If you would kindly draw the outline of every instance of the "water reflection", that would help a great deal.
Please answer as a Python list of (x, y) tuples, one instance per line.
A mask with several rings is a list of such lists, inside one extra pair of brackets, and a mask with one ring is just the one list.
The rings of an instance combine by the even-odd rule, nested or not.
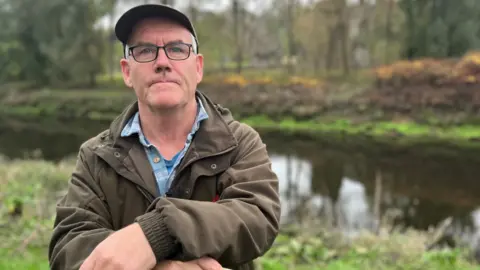
[(282, 203), (282, 223), (289, 223), (301, 221), (305, 218), (307, 219), (313, 216), (318, 216), (331, 219), (324, 221), (334, 226), (344, 228), (346, 232), (350, 232), (365, 229), (371, 229), (373, 217), (368, 203), (368, 199), (364, 185), (354, 179), (333, 173), (331, 174), (340, 178), (324, 178), (325, 181), (314, 181), (312, 177), (312, 166), (310, 162), (297, 157), (272, 154), (273, 170), (278, 174), (280, 183), (280, 191)]
[(452, 160), (433, 157), (427, 160), (411, 156), (405, 157), (369, 156), (364, 153), (346, 152), (323, 148), (319, 145), (293, 142), (288, 146), (277, 147), (276, 139), (266, 140), (273, 158), (273, 169), (278, 173), (283, 204), (282, 223), (301, 222), (314, 216), (319, 217), (329, 224), (339, 228), (348, 234), (355, 234), (363, 230), (376, 230), (387, 214), (394, 224), (404, 228), (413, 227), (419, 229), (427, 229), (432, 226), (436, 226), (449, 217), (453, 218), (453, 229), (455, 234), (468, 238), (480, 227), (480, 204), (479, 189), (476, 181), (480, 172), (480, 164), (459, 158)]
[[(282, 203), (282, 223), (298, 222), (319, 215), (325, 223), (335, 226), (350, 234), (354, 234), (363, 229), (375, 230), (386, 213), (394, 213), (393, 220), (397, 225), (424, 229), (436, 225), (449, 216), (453, 217), (458, 230), (473, 230), (480, 226), (480, 190), (477, 180), (480, 173), (480, 162), (465, 158), (461, 152), (449, 157), (423, 154), (408, 152), (396, 152), (386, 148), (381, 151), (370, 151), (373, 146), (366, 145), (361, 149), (335, 147), (316, 141), (270, 133), (261, 133), (272, 157), (273, 168), (279, 177)], [(76, 123), (66, 126), (55, 123), (48, 125), (44, 124), (4, 121), (0, 121), (0, 153), (10, 157), (21, 158), (25, 153), (39, 149), (45, 159), (58, 160), (68, 155), (75, 155), (82, 142), (107, 127), (109, 123)]]

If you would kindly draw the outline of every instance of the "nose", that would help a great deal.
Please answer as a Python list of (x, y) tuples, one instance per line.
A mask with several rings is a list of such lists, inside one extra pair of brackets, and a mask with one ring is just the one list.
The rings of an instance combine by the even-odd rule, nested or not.
[(169, 58), (167, 57), (165, 52), (163, 49), (159, 49), (157, 57), (155, 61), (154, 62), (154, 69), (156, 73), (167, 71), (171, 71), (171, 66)]

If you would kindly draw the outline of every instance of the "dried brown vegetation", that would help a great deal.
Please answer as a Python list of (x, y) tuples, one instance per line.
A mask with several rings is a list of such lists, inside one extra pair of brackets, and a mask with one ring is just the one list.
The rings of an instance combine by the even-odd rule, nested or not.
[(375, 82), (375, 86), (374, 90), (370, 91), (366, 98), (371, 105), (376, 105), (384, 109), (394, 109), (402, 111), (407, 111), (426, 108), (451, 110), (471, 112), (480, 110), (480, 52), (470, 52), (460, 59), (447, 59), (443, 60), (433, 59), (424, 59), (409, 61), (399, 61), (387, 66), (382, 66), (374, 70)]

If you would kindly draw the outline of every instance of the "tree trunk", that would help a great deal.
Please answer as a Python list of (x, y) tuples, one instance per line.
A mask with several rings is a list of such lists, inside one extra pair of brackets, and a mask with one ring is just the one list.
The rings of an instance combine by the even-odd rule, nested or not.
[(240, 32), (240, 8), (239, 1), (237, 0), (232, 0), (232, 9), (234, 21), (234, 36), (236, 48), (236, 71), (239, 75), (242, 71), (242, 59), (243, 61), (242, 50)]
[(294, 63), (292, 62), (296, 54), (295, 39), (293, 31), (293, 26), (295, 18), (294, 17), (295, 0), (287, 0), (287, 26), (288, 49), (288, 53), (287, 70), (289, 74), (294, 74)]
[[(110, 77), (110, 81), (113, 82), (114, 80), (115, 67), (116, 63), (115, 58), (115, 43), (109, 35), (108, 42), (109, 40), (109, 65)], [(110, 14), (110, 24), (112, 28), (113, 29), (115, 22), (115, 5), (113, 5)], [(113, 35), (113, 31), (112, 31), (110, 35), (111, 35)]]
[(389, 51), (388, 53), (389, 44), (391, 39), (392, 33), (391, 26), (392, 28), (392, 19), (393, 7), (394, 1), (392, 0), (387, 0), (388, 3), (387, 8), (386, 17), (385, 36), (385, 44), (386, 42), (385, 51), (385, 64), (387, 64), (390, 62)]
[(337, 52), (337, 47), (338, 31), (338, 27), (339, 26), (335, 25), (329, 28), (329, 35), (327, 52), (326, 57), (326, 70), (329, 71), (333, 69), (333, 65), (335, 57), (335, 55)]
[(344, 75), (348, 75), (350, 71), (349, 56), (349, 17), (346, 0), (338, 0), (338, 27), (341, 38), (340, 41), (341, 51), (341, 55)]
[(189, 9), (190, 18), (193, 24), (195, 25), (197, 20), (198, 14), (197, 6), (194, 3), (198, 1), (199, 0), (190, 0)]

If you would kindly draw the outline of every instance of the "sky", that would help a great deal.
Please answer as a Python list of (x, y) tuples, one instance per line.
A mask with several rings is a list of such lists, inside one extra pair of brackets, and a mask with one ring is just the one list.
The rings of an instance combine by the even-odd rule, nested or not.
[[(231, 0), (200, 0), (202, 3), (202, 9), (207, 10), (220, 12), (230, 7)], [(277, 0), (245, 0), (248, 4), (247, 9), (252, 12), (259, 12), (263, 11), (266, 7), (270, 6), (270, 3)], [(116, 16), (115, 21), (117, 21), (122, 14), (130, 8), (139, 4), (144, 3), (144, 0), (139, 0), (135, 1), (128, 1), (131, 3), (126, 3), (122, 2), (116, 9)], [(175, 0), (176, 4), (175, 7), (183, 11), (186, 9), (191, 0)], [(100, 20), (98, 25), (101, 27), (108, 27), (109, 21), (108, 16), (106, 16)], [(154, 1), (148, 1), (153, 3)], [(300, 0), (303, 1), (308, 1), (306, 0)]]

